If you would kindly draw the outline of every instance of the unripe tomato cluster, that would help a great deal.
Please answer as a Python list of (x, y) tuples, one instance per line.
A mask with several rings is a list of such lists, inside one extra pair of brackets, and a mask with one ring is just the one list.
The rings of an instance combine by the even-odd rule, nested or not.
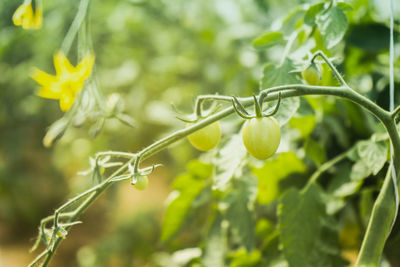
[[(272, 117), (253, 118), (246, 121), (242, 129), (242, 136), (243, 142), (249, 154), (258, 159), (266, 159), (274, 154), (277, 150), (279, 146), (281, 136), (280, 127), (276, 119)], [(197, 149), (203, 151), (207, 151), (215, 147), (218, 143), (221, 136), (221, 132), (218, 120), (217, 121), (189, 135), (188, 138), (189, 142)]]

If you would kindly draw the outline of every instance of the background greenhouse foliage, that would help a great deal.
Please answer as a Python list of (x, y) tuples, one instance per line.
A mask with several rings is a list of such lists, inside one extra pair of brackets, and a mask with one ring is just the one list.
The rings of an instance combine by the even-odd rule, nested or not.
[[(35, 83), (29, 77), (29, 70), (34, 66), (53, 73), (52, 56), (59, 47), (77, 10), (79, 1), (44, 1), (44, 27), (37, 31), (25, 31), (12, 25), (11, 17), (19, 2), (7, 0), (0, 3), (0, 266), (24, 266), (34, 257), (28, 253), (40, 219), (48, 215), (68, 198), (92, 185), (92, 179), (76, 173), (88, 168), (90, 155), (105, 150), (136, 151), (174, 130), (182, 128), (185, 124), (176, 119), (171, 103), (183, 113), (190, 113), (195, 95), (213, 93), (228, 95), (247, 96), (258, 92), (260, 78), (262, 88), (278, 82), (280, 69), (286, 76), (291, 63), (285, 61), (282, 70), (278, 65), (284, 53), (285, 42), (278, 37), (270, 44), (264, 39), (252, 40), (273, 29), (278, 29), (287, 37), (302, 25), (306, 9), (300, 7), (308, 1), (256, 0), (94, 1), (91, 6), (91, 23), (98, 80), (104, 94), (119, 93), (124, 100), (125, 112), (134, 118), (137, 127), (131, 128), (114, 119), (108, 119), (96, 139), (90, 136), (92, 122), (88, 121), (80, 128), (70, 128), (58, 144), (50, 149), (43, 148), (42, 139), (48, 126), (63, 115), (56, 102), (39, 98), (35, 94)], [(218, 151), (201, 154), (188, 145), (188, 141), (180, 142), (145, 163), (163, 163), (151, 176), (149, 188), (141, 193), (125, 182), (114, 186), (82, 217), (83, 224), (74, 228), (58, 251), (53, 266), (193, 266), (201, 262), (210, 266), (285, 266), (285, 262), (298, 266), (291, 260), (306, 250), (311, 252), (308, 261), (318, 266), (342, 266), (346, 260), (353, 261), (356, 256), (373, 202), (386, 171), (386, 137), (377, 133), (384, 131), (375, 119), (352, 103), (329, 97), (301, 98), (299, 110), (282, 129), (283, 137), (279, 153), (265, 162), (248, 157), (236, 135), (243, 121), (234, 115), (222, 122), (224, 138)], [(330, 41), (317, 30), (301, 47), (301, 34), (292, 47), (302, 57), (306, 49), (317, 48), (334, 57), (340, 71), (352, 87), (388, 109), (388, 33), (389, 10), (381, 0), (360, 0), (341, 5), (338, 19), (346, 33), (342, 41), (328, 50), (325, 46)], [(345, 151), (351, 151), (348, 157), (320, 177), (321, 188), (312, 186), (305, 192), (300, 191), (315, 170), (328, 160)], [(399, 265), (400, 228), (396, 223), (385, 250), (385, 259), (395, 266)], [(281, 213), (287, 208), (302, 215), (295, 222), (289, 217), (277, 217), (278, 199), (292, 187), (281, 201)], [(278, 231), (289, 226), (294, 238), (306, 245), (289, 254), (292, 242)], [(311, 247), (313, 234), (306, 229), (318, 229), (321, 233), (318, 247)], [(323, 85), (337, 84), (324, 65)], [(273, 62), (264, 71), (266, 76), (261, 80), (264, 64)], [(301, 194), (309, 194), (304, 202), (298, 203)], [(213, 172), (219, 182), (212, 187)], [(396, 39), (399, 27), (396, 23)]]

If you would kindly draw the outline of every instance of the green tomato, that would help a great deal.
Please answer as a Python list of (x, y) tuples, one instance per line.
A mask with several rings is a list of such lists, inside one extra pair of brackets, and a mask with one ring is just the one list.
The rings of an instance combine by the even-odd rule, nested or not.
[(197, 149), (201, 151), (207, 151), (215, 147), (219, 142), (221, 137), (221, 133), (220, 126), (219, 122), (217, 121), (189, 135), (188, 134), (188, 139), (191, 144)]
[(278, 123), (275, 118), (271, 117), (265, 117), (261, 118), (253, 118), (246, 121), (242, 129), (242, 136), (243, 142), (248, 152), (254, 157), (258, 159), (266, 159), (274, 154), (278, 148), (280, 142), (281, 134), (280, 127)]
[(144, 175), (145, 176), (138, 176), (136, 184), (134, 186), (139, 190), (143, 190), (147, 188), (149, 181), (148, 182), (148, 177)]
[(303, 71), (302, 72), (302, 76), (306, 83), (310, 85), (320, 85), (321, 83), (320, 75), (317, 70), (316, 67), (312, 66), (309, 67)]

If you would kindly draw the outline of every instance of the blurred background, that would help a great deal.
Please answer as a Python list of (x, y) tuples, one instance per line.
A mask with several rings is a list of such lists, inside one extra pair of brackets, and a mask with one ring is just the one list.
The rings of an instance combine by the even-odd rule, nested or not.
[[(107, 120), (101, 133), (95, 138), (90, 137), (87, 127), (69, 128), (62, 140), (50, 148), (44, 148), (41, 141), (48, 127), (63, 115), (56, 101), (40, 98), (35, 93), (38, 85), (28, 76), (32, 67), (37, 67), (49, 73), (54, 73), (52, 57), (59, 47), (77, 11), (79, 1), (62, 0), (52, 1), (44, 0), (44, 24), (40, 30), (28, 31), (12, 25), (12, 14), (23, 1), (1, 0), (0, 5), (0, 266), (26, 266), (36, 254), (29, 254), (41, 218), (49, 215), (66, 200), (92, 185), (91, 178), (76, 174), (89, 167), (89, 157), (100, 151), (113, 150), (135, 152), (170, 132), (185, 126), (176, 118), (171, 103), (184, 113), (191, 113), (195, 95), (214, 93), (247, 96), (257, 91), (263, 63), (279, 58), (284, 48), (275, 49), (271, 52), (258, 51), (250, 45), (253, 39), (271, 28), (278, 18), (284, 18), (292, 7), (309, 1), (275, 0), (173, 0), (135, 0), (91, 1), (91, 23), (96, 63), (96, 72), (103, 95), (118, 92), (124, 100), (125, 112), (136, 120), (136, 128), (131, 128), (114, 119)], [(179, 173), (183, 172), (188, 161), (200, 155), (183, 140), (145, 163), (164, 164), (151, 175), (149, 188), (143, 192), (136, 190), (126, 181), (113, 186), (82, 217), (83, 224), (74, 228), (58, 251), (52, 266), (154, 266), (154, 252), (173, 252), (176, 248), (189, 247), (197, 242), (199, 233), (195, 229), (166, 244), (159, 241), (165, 199), (170, 191), (170, 183)], [(339, 68), (361, 91), (387, 108), (387, 66), (377, 59), (381, 51), (387, 52), (388, 40), (378, 36), (388, 30), (384, 23), (388, 17), (387, 10), (375, 1), (351, 1), (356, 10), (351, 13), (349, 31), (344, 45), (338, 48), (340, 55), (349, 58)], [(331, 103), (329, 120), (319, 130), (334, 129), (331, 136), (323, 136), (325, 141), (331, 137), (336, 141), (327, 143), (332, 147), (346, 147), (358, 138), (368, 138), (375, 129), (374, 122), (362, 120), (364, 113), (350, 105), (354, 116), (350, 117)], [(337, 126), (343, 121), (347, 121), (347, 126)]]

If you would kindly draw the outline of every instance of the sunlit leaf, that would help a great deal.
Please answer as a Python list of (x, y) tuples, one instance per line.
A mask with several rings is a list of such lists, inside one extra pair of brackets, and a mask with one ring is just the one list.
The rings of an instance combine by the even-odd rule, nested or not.
[(295, 68), (293, 61), (287, 58), (281, 65), (270, 63), (264, 66), (263, 73), (260, 83), (260, 90), (275, 86), (287, 84), (293, 84), (300, 83), (300, 79), (298, 77), (296, 73), (291, 73)]
[(304, 16), (304, 23), (305, 23), (310, 26), (314, 26), (316, 24), (315, 22), (316, 16), (322, 9), (323, 11), (324, 3), (317, 3), (317, 4), (310, 6), (308, 10), (306, 12)]
[(243, 249), (239, 249), (230, 255), (230, 257), (232, 260), (229, 266), (230, 267), (255, 267), (259, 266), (261, 259), (261, 252), (258, 250), (254, 250), (250, 252), (247, 251)]
[(326, 153), (324, 147), (319, 143), (310, 138), (308, 138), (304, 144), (304, 148), (306, 152), (306, 154), (310, 159), (314, 161), (317, 166), (319, 166), (326, 161)]
[(280, 200), (278, 208), (278, 226), (280, 233), (280, 242), (285, 257), (291, 267), (318, 266), (329, 266), (333, 267), (344, 266), (349, 264), (340, 257), (340, 251), (338, 245), (336, 223), (332, 218), (326, 215), (325, 208), (322, 197), (322, 191), (317, 185), (312, 185), (301, 192), (292, 188), (284, 194)]
[(370, 176), (372, 172), (368, 165), (367, 165), (361, 160), (359, 160), (353, 165), (351, 171), (350, 176), (352, 180), (361, 180)]
[(347, 29), (348, 25), (347, 18), (342, 9), (336, 6), (333, 6), (328, 9), (318, 16), (316, 22), (321, 33), (326, 46), (329, 49), (339, 43), (343, 37)]
[(298, 97), (290, 97), (292, 98), (288, 98), (282, 99), (277, 113), (273, 116), (278, 122), (280, 126), (282, 126), (286, 124), (292, 117), (296, 112), (300, 105), (300, 101)]
[(300, 133), (303, 138), (305, 138), (309, 136), (312, 132), (313, 131), (316, 124), (316, 117), (313, 115), (306, 115), (308, 116), (296, 117), (292, 117), (289, 122), (289, 124), (292, 128), (296, 128)]
[(330, 183), (329, 183), (327, 191), (331, 194), (336, 197), (346, 197), (351, 195), (355, 193), (360, 189), (362, 182), (360, 181), (355, 181), (350, 178), (350, 168), (349, 163), (346, 163), (339, 166), (338, 167), (338, 171), (336, 175), (332, 178)]
[(276, 44), (282, 43), (284, 41), (283, 34), (279, 32), (268, 32), (257, 38), (252, 42), (253, 46), (260, 49), (262, 48), (266, 48), (272, 46)]
[(291, 10), (287, 16), (283, 19), (282, 24), (281, 30), (283, 31), (285, 35), (289, 35), (290, 34), (295, 30), (302, 26), (303, 22), (303, 19), (305, 11), (303, 8), (298, 6)]
[(229, 206), (226, 212), (226, 218), (229, 223), (230, 230), (232, 234), (234, 241), (243, 246), (250, 252), (254, 246), (254, 233), (255, 223), (254, 219), (253, 206), (257, 193), (257, 181), (251, 177), (246, 177), (241, 180), (236, 180), (234, 188), (228, 195), (225, 200), (225, 204)]
[(257, 177), (259, 181), (258, 186), (258, 202), (262, 204), (267, 204), (276, 199), (277, 199), (280, 193), (279, 188), (279, 181), (286, 177), (287, 175), (298, 172), (304, 172), (306, 168), (303, 162), (292, 152), (287, 152), (279, 155), (275, 158), (266, 162), (261, 168), (253, 168), (252, 170), (253, 174)]
[(209, 165), (196, 161), (189, 163), (189, 173), (184, 174), (176, 178), (173, 185), (174, 191), (171, 193), (173, 197), (172, 201), (169, 204), (165, 213), (162, 226), (161, 241), (168, 241), (182, 226), (185, 221), (195, 199), (203, 190), (207, 184), (206, 177), (210, 177), (212, 169)]
[(224, 267), (225, 265), (225, 256), (227, 249), (227, 238), (226, 236), (227, 232), (227, 228), (222, 223), (222, 216), (218, 213), (210, 227), (208, 232), (207, 237), (205, 244), (204, 255), (202, 259), (203, 266), (207, 266)]
[(356, 161), (352, 168), (350, 176), (352, 180), (360, 180), (365, 178), (372, 174), (375, 175), (382, 169), (384, 165), (387, 160), (388, 148), (386, 142), (382, 141), (376, 141), (372, 139), (360, 141), (349, 151), (347, 155), (351, 160)]
[(231, 180), (234, 176), (236, 174), (240, 175), (244, 163), (243, 160), (247, 154), (242, 141), (241, 136), (237, 134), (232, 136), (231, 138), (219, 152), (219, 153), (215, 160), (216, 169), (216, 173), (214, 177), (214, 187), (219, 190), (224, 191), (229, 185)]
[(339, 2), (338, 1), (337, 6), (343, 10), (344, 11), (354, 10), (353, 9), (353, 7), (349, 4), (345, 2)]
[(312, 184), (305, 192), (300, 192), (294, 189), (287, 191), (281, 198), (278, 210), (279, 221), (278, 226), (281, 234), (280, 237), (280, 242), (282, 246), (285, 257), (288, 261), (290, 266), (298, 267), (311, 266), (310, 264), (311, 254), (321, 232), (321, 217), (324, 216), (324, 207), (321, 203), (320, 195), (318, 187)]

